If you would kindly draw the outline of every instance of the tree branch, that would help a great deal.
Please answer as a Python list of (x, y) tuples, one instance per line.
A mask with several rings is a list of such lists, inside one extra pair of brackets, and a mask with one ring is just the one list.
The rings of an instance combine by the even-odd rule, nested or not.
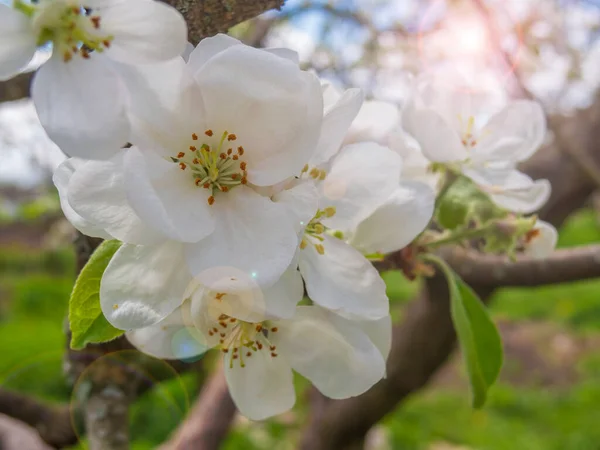
[(4, 102), (15, 101), (24, 98), (29, 97), (30, 93), (30, 86), (33, 76), (33, 72), (29, 72), (27, 73), (21, 74), (9, 80), (0, 83), (0, 103)]
[(190, 42), (196, 45), (201, 39), (221, 32), (225, 33), (233, 26), (257, 16), (271, 9), (280, 9), (283, 5), (285, 0), (166, 0), (162, 0), (173, 6), (182, 13), (188, 25), (188, 34)]
[(442, 252), (444, 258), (468, 284), (475, 283), (489, 287), (541, 286), (588, 279), (600, 277), (600, 245), (589, 245), (591, 246), (578, 247), (558, 250), (548, 257), (543, 259), (536, 259), (524, 256), (513, 262), (506, 257), (479, 253), (458, 248), (449, 248)]
[(76, 444), (78, 440), (76, 433), (72, 426), (71, 415), (69, 407), (65, 406), (60, 407), (49, 405), (40, 401), (19, 393), (0, 389), (0, 414), (4, 414), (29, 425), (37, 431), (43, 441), (54, 447), (59, 448), (67, 447)]
[(222, 368), (220, 367), (213, 374), (205, 385), (189, 415), (167, 443), (162, 446), (160, 450), (218, 450), (228, 432), (236, 412), (236, 408), (231, 398)]

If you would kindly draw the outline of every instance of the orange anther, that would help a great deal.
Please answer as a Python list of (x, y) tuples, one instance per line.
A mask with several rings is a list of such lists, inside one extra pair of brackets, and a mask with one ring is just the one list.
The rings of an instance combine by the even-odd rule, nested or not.
[(240, 182), (241, 182), (241, 184), (245, 185), (247, 184), (247, 180), (245, 176), (243, 177), (242, 178)]
[(227, 150), (227, 154), (230, 155), (232, 154), (232, 148), (230, 148)]
[(194, 140), (198, 140), (198, 138), (197, 134), (193, 133), (192, 135), (192, 139)]
[(227, 158), (226, 154), (224, 153), (222, 153), (219, 155), (222, 160), (223, 158), (223, 160)]
[(241, 162), (240, 165), (240, 169), (243, 171), (247, 170), (246, 169), (246, 162)]
[(194, 151), (194, 152), (198, 149), (194, 146), (190, 146), (189, 149), (190, 151)]
[(203, 186), (206, 190), (207, 189), (210, 187), (210, 183), (209, 182), (205, 182)]
[(90, 18), (90, 19), (94, 27), (94, 28), (98, 29), (100, 26), (100, 17), (96, 16), (94, 16)]
[(242, 146), (241, 146), (237, 149), (238, 151), (238, 153), (241, 157), (244, 153), (244, 150)]
[(179, 158), (181, 158), (185, 156), (185, 153), (183, 152), (179, 152), (177, 156)]
[(181, 169), (181, 170), (185, 170), (187, 166), (186, 165), (185, 163), (179, 163), (179, 165)]
[(211, 136), (213, 136), (213, 131), (210, 129), (209, 129), (205, 131), (205, 134), (210, 137)]
[(239, 158), (239, 156), (237, 155), (233, 155), (232, 159), (234, 160), (238, 160)]
[(215, 200), (214, 196), (210, 196), (208, 199), (208, 204), (212, 206), (214, 204)]
[(236, 135), (234, 134), (229, 134), (228, 137), (228, 141), (233, 141), (237, 139)]

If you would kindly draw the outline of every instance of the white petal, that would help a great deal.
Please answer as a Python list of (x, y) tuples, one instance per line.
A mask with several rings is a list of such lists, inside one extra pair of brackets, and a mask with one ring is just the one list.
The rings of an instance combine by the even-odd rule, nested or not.
[(322, 209), (329, 206), (334, 206), (337, 212), (334, 216), (323, 221), (325, 225), (331, 228), (345, 231), (355, 228), (357, 224), (368, 216), (389, 197), (390, 193), (397, 188), (402, 164), (401, 158), (395, 153), (390, 150), (375, 143), (360, 143), (350, 145), (343, 148), (334, 160), (330, 171), (321, 186), (322, 194), (319, 207)]
[(504, 193), (490, 195), (491, 199), (499, 206), (511, 211), (518, 213), (528, 214), (538, 210), (547, 202), (550, 197), (551, 191), (551, 186), (548, 180), (543, 179), (534, 181), (530, 188), (522, 189), (517, 189), (513, 190), (507, 189), (502, 192)]
[(41, 123), (51, 139), (68, 155), (91, 159), (108, 159), (127, 142), (129, 135), (129, 126), (125, 111), (125, 102), (126, 94), (119, 78), (103, 56), (93, 52), (88, 60), (77, 56), (67, 63), (63, 62), (60, 56), (54, 56), (40, 68), (34, 78), (32, 86), (32, 97)]
[(377, 347), (385, 361), (387, 361), (392, 345), (392, 322), (391, 317), (389, 315), (380, 319), (371, 321), (363, 320), (354, 322), (369, 338), (373, 344)]
[(232, 399), (241, 413), (252, 420), (262, 420), (275, 415), (280, 414), (292, 408), (296, 400), (291, 368), (283, 357), (272, 357), (269, 350), (265, 347), (262, 351), (253, 352), (251, 357), (244, 357), (244, 367), (241, 367), (239, 360), (231, 360), (232, 354), (227, 354), (224, 359), (225, 375)]
[(206, 129), (204, 123), (204, 105), (199, 89), (188, 68), (182, 58), (175, 58), (167, 62), (135, 66), (131, 65), (113, 63), (128, 91), (129, 103), (128, 112), (132, 126), (132, 142), (137, 146), (154, 150), (158, 154), (167, 158), (187, 149), (191, 143), (192, 133), (200, 134)]
[(68, 184), (77, 167), (81, 162), (71, 158), (62, 162), (56, 169), (53, 175), (53, 181), (58, 190), (61, 207), (65, 216), (73, 226), (83, 234), (93, 237), (98, 237), (104, 239), (111, 239), (112, 237), (101, 227), (96, 226), (79, 215), (70, 205), (67, 196), (68, 189)]
[(203, 279), (210, 279), (210, 283), (197, 291), (192, 298), (192, 311), (194, 318), (207, 313), (215, 322), (222, 313), (246, 322), (258, 323), (263, 321), (267, 318), (287, 318), (293, 316), (297, 304), (303, 299), (304, 289), (301, 277), (297, 269), (297, 264), (292, 264), (272, 287), (261, 287), (249, 276), (238, 270), (217, 267), (209, 269), (202, 274)]
[(115, 238), (127, 243), (145, 245), (157, 243), (163, 239), (159, 232), (150, 227), (137, 216), (126, 198), (123, 168), (123, 154), (128, 150), (123, 150), (108, 161), (86, 161), (78, 167), (71, 177), (68, 186), (68, 202), (77, 213), (96, 226), (105, 229), (107, 233)]
[(157, 358), (164, 359), (187, 359), (203, 354), (209, 349), (205, 344), (198, 331), (194, 328), (189, 326), (190, 320), (185, 316), (190, 313), (184, 305), (174, 310), (171, 314), (161, 321), (151, 326), (130, 331), (125, 334), (130, 343), (142, 352)]
[(107, 56), (128, 64), (143, 64), (169, 60), (182, 54), (187, 44), (187, 27), (185, 21), (179, 12), (172, 7), (161, 2), (146, 0), (128, 0), (119, 2), (114, 2), (105, 8), (97, 11), (101, 18), (101, 32), (106, 33), (114, 37), (107, 52)]
[(242, 45), (241, 41), (225, 34), (219, 33), (219, 34), (201, 40), (191, 54), (188, 63), (189, 69), (194, 73), (200, 70), (212, 57), (229, 48), (236, 45)]
[(244, 159), (248, 164), (248, 179), (251, 183), (262, 186), (271, 185), (298, 174), (311, 157), (319, 137), (323, 108), (320, 84), (314, 75), (300, 70), (296, 64), (268, 52), (243, 45), (234, 45), (211, 58), (195, 75), (202, 90), (207, 116), (207, 122), (212, 130), (226, 130), (237, 135), (237, 144), (243, 146), (246, 151)]
[(558, 239), (558, 233), (555, 227), (544, 221), (538, 220), (533, 228), (539, 233), (532, 237), (530, 241), (525, 244), (525, 249), (524, 253), (538, 259), (542, 259), (548, 257), (555, 249)]
[(461, 161), (465, 159), (469, 156), (467, 151), (462, 143), (458, 133), (434, 110), (416, 108), (413, 104), (409, 104), (405, 109), (403, 113), (403, 125), (406, 131), (414, 137), (419, 144), (425, 157), (431, 161), (436, 162), (450, 162)]
[(482, 136), (473, 152), (473, 158), (484, 160), (500, 160), (517, 162), (526, 160), (537, 151), (544, 139), (546, 131), (546, 124), (545, 115), (540, 105), (536, 102), (525, 100), (519, 100), (511, 103), (491, 118), (482, 132)]
[(477, 184), (483, 191), (488, 193), (490, 197), (497, 205), (510, 211), (527, 214), (535, 211), (543, 206), (550, 197), (551, 189), (550, 183), (546, 180), (540, 180), (534, 181), (527, 175), (516, 170), (510, 165), (499, 165), (498, 167), (492, 166), (485, 168), (463, 169), (463, 173)]
[(352, 124), (346, 138), (345, 143), (351, 143), (365, 141), (373, 141), (383, 143), (386, 141), (388, 136), (399, 123), (400, 119), (400, 113), (396, 105), (390, 103), (379, 101), (365, 101)]
[(192, 52), (193, 52), (194, 48), (195, 48), (192, 43), (188, 42), (184, 50), (181, 55), (181, 56), (186, 63), (188, 62)]
[(366, 219), (361, 222), (353, 234), (350, 243), (365, 254), (380, 253), (389, 253), (405, 247), (427, 226), (433, 214), (435, 201), (435, 194), (427, 185), (417, 182), (404, 182), (394, 191), (388, 200)]
[(389, 139), (389, 148), (402, 156), (402, 170), (401, 179), (417, 181), (426, 184), (436, 191), (439, 179), (439, 174), (433, 173), (429, 170), (431, 163), (423, 154), (417, 141), (411, 136), (406, 133), (401, 127), (390, 134)]
[(290, 216), (294, 218), (295, 229), (299, 233), (303, 230), (309, 222), (316, 214), (319, 202), (318, 192), (313, 180), (298, 180), (291, 188), (283, 190), (273, 196), (273, 201), (283, 205), (287, 208)]
[(213, 233), (207, 238), (197, 243), (186, 247), (186, 257), (193, 274), (203, 283), (210, 284), (211, 279), (202, 273), (208, 269), (216, 267), (230, 268), (244, 272), (262, 286), (268, 286), (274, 284), (290, 265), (298, 244), (296, 232), (285, 207), (259, 195), (246, 186), (239, 186), (225, 194), (218, 196), (212, 208), (217, 224)]
[(184, 242), (197, 242), (213, 232), (215, 224), (212, 210), (208, 203), (208, 198), (210, 194), (207, 189), (196, 186), (191, 171), (182, 171), (177, 164), (162, 160), (150, 152), (143, 152), (135, 147), (131, 147), (127, 152), (124, 159), (125, 171), (125, 184), (128, 200), (139, 217), (171, 239)]
[(337, 103), (326, 110), (323, 119), (320, 137), (314, 154), (309, 162), (310, 166), (318, 166), (330, 160), (339, 150), (352, 122), (360, 110), (363, 101), (364, 95), (361, 89), (356, 88), (346, 90), (337, 102)]
[(21, 71), (32, 59), (36, 51), (36, 37), (34, 32), (31, 28), (30, 19), (21, 13), (4, 4), (0, 4), (0, 81), (4, 81), (11, 78)]
[(265, 48), (264, 50), (270, 53), (285, 59), (299, 66), (299, 55), (296, 51), (286, 48)]
[(299, 258), (299, 270), (303, 277), (308, 295), (315, 303), (350, 319), (376, 320), (389, 314), (389, 301), (386, 295), (386, 287), (378, 272), (364, 256), (344, 241), (325, 235), (322, 244), (326, 250), (323, 255), (319, 254), (314, 247), (310, 244), (300, 251)]
[(170, 314), (183, 303), (185, 291), (192, 278), (186, 267), (181, 244), (168, 241), (160, 245), (152, 246), (137, 246), (125, 244), (116, 252), (103, 275), (100, 290), (100, 301), (103, 313), (109, 322), (117, 328), (127, 330), (142, 328), (155, 324)]
[(296, 315), (292, 319), (274, 322), (279, 328), (279, 332), (270, 334), (270, 339), (277, 347), (278, 354), (283, 355), (290, 363), (292, 368), (310, 380), (322, 393), (330, 398), (339, 399), (360, 395), (367, 390), (385, 375), (385, 362), (380, 352), (367, 336), (360, 328), (317, 307), (311, 306), (298, 307)]

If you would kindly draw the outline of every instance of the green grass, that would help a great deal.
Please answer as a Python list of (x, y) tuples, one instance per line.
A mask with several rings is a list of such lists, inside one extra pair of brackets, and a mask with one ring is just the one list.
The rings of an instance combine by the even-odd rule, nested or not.
[(485, 450), (597, 450), (600, 439), (600, 409), (596, 408), (600, 400), (600, 383), (593, 381), (582, 383), (571, 389), (559, 392), (540, 389), (534, 390), (500, 385), (493, 389), (487, 406), (483, 410), (474, 411), (470, 408), (466, 392), (436, 391), (410, 399), (404, 406), (385, 421), (393, 449), (414, 450), (426, 449), (431, 443), (440, 441)]

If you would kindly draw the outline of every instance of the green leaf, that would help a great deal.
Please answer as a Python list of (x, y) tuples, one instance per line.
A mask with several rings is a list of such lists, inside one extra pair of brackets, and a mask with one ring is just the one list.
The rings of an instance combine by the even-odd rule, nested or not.
[(438, 264), (443, 271), (448, 281), (451, 305), (451, 315), (458, 339), (468, 371), (473, 399), (472, 403), (474, 408), (479, 408), (483, 406), (486, 400), (488, 390), (496, 380), (502, 367), (503, 351), (501, 338), (495, 325), (489, 316), (485, 307), (474, 291), (442, 260), (429, 254), (429, 259)]
[(102, 243), (94, 252), (88, 262), (80, 273), (73, 289), (69, 303), (69, 322), (72, 335), (71, 340), (71, 349), (82, 349), (89, 343), (97, 343), (111, 341), (125, 332), (114, 328), (105, 318), (101, 311), (99, 295), (101, 278), (105, 270), (116, 251), (120, 248), (122, 242), (111, 240)]

